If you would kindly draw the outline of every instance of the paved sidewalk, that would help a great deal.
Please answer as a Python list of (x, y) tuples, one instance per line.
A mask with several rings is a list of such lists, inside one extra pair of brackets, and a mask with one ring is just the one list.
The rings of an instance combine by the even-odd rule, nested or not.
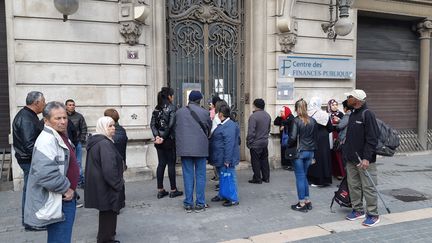
[[(296, 202), (296, 194), (294, 173), (282, 170), (272, 170), (271, 175), (271, 183), (258, 185), (246, 183), (251, 176), (251, 170), (241, 170), (238, 175), (240, 199), (240, 206), (229, 208), (222, 207), (220, 203), (209, 202), (211, 198), (218, 193), (213, 190), (215, 182), (208, 182), (207, 187), (206, 198), (211, 207), (203, 213), (185, 213), (182, 208), (182, 198), (156, 198), (156, 180), (127, 183), (126, 188), (127, 206), (118, 217), (117, 239), (123, 242), (216, 242), (237, 239), (246, 239), (250, 237), (267, 233), (334, 222), (341, 221), (350, 209), (335, 207), (335, 213), (330, 213), (329, 206), (338, 181), (334, 180), (333, 186), (325, 188), (311, 188), (311, 198), (314, 206), (313, 210), (307, 213), (296, 212), (290, 209), (290, 205)], [(427, 208), (431, 208), (432, 202), (431, 198), (432, 192), (432, 155), (417, 155), (415, 156), (401, 156), (390, 158), (382, 158), (378, 160), (379, 180), (379, 190), (383, 192), (394, 189), (407, 188), (416, 190), (426, 195), (429, 199), (421, 201), (404, 202), (386, 194), (382, 195), (387, 205), (394, 213)], [(21, 192), (0, 192), (0, 242), (46, 242), (46, 233), (24, 232), (20, 224), (20, 210)], [(403, 238), (406, 243), (406, 236), (412, 235), (419, 235), (420, 231), (409, 231), (408, 227), (417, 227), (425, 221), (427, 226), (431, 227), (430, 220), (420, 220), (369, 229), (364, 229), (338, 233), (315, 238), (318, 242), (351, 241), (345, 238), (352, 233), (358, 238), (373, 242), (389, 240), (389, 235), (394, 235), (396, 239)], [(86, 209), (80, 208), (77, 212), (74, 228), (73, 242), (96, 242), (97, 220), (97, 210)], [(183, 188), (182, 177), (177, 177), (179, 188)], [(386, 213), (380, 201), (379, 204), (380, 213)], [(167, 177), (164, 186), (169, 189)], [(313, 238), (308, 242), (315, 242)]]

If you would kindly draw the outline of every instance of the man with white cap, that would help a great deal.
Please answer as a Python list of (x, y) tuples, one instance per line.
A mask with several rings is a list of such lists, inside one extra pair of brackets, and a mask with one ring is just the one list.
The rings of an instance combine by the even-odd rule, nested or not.
[[(366, 168), (375, 184), (377, 183), (376, 155), (375, 151), (378, 141), (378, 136), (379, 132), (377, 123), (375, 118), (375, 114), (366, 107), (366, 93), (362, 90), (356, 89), (344, 94), (347, 96), (348, 107), (349, 106), (354, 108), (349, 118), (345, 143), (342, 149), (344, 159), (346, 162), (347, 179), (353, 211), (345, 217), (348, 220), (353, 220), (367, 218), (361, 223), (365, 226), (375, 226), (380, 220), (377, 208), (377, 192), (370, 180), (365, 173)], [(366, 215), (363, 205), (363, 195), (366, 202)]]

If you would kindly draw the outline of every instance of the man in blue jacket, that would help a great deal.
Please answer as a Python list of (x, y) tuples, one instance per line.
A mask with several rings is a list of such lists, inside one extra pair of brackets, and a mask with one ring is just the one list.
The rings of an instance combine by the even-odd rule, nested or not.
[[(221, 122), (214, 131), (210, 140), (210, 151), (209, 163), (216, 167), (218, 172), (222, 174), (227, 173), (231, 173), (233, 180), (231, 181), (235, 185), (230, 185), (236, 188), (230, 197), (231, 198), (225, 198), (221, 193), (224, 188), (220, 188), (219, 194), (210, 200), (214, 202), (226, 199), (222, 206), (234, 206), (239, 204), (238, 199), (235, 166), (239, 164), (240, 158), (240, 130), (237, 124), (230, 119), (230, 109), (227, 105), (222, 105), (217, 112), (219, 118)], [(223, 180), (222, 175), (219, 180)]]
[[(208, 155), (208, 138), (212, 123), (209, 115), (209, 111), (201, 107), (200, 106), (200, 102), (203, 97), (200, 91), (192, 90), (189, 96), (189, 102), (188, 106), (180, 108), (176, 113), (176, 123), (175, 127), (176, 141), (176, 154), (181, 157), (184, 185), (184, 190), (185, 194), (184, 205), (186, 212), (191, 212), (193, 208), (195, 212), (200, 212), (204, 211), (206, 206), (205, 199), (206, 173), (206, 162)], [(193, 201), (194, 183), (196, 180), (196, 197), (195, 208)]]
[[(374, 113), (367, 108), (366, 103), (366, 93), (362, 90), (357, 89), (345, 94), (347, 97), (348, 106), (353, 107), (353, 110), (349, 118), (347, 127), (346, 140), (342, 149), (343, 158), (346, 162), (347, 179), (353, 211), (345, 217), (349, 220), (361, 219), (366, 217), (362, 224), (366, 226), (374, 226), (380, 221), (377, 206), (377, 192), (370, 179), (374, 180), (375, 185), (377, 181), (376, 154), (375, 149), (378, 143), (378, 136), (379, 132)], [(364, 170), (368, 170), (372, 178), (367, 178)], [(363, 203), (363, 195), (366, 202), (366, 215), (365, 213)]]

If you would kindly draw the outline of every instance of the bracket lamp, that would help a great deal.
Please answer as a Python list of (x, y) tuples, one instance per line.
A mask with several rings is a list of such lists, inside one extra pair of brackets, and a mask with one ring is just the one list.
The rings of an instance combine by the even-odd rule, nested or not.
[(54, 0), (54, 4), (56, 9), (61, 13), (63, 14), (63, 22), (67, 21), (68, 17), (68, 15), (72, 15), (73, 14), (78, 10), (79, 4), (78, 0)]

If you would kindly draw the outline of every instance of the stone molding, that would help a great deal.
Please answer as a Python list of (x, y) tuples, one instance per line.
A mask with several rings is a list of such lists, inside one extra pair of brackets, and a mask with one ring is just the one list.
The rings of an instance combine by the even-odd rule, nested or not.
[(417, 24), (417, 30), (420, 35), (420, 39), (429, 39), (431, 38), (432, 28), (432, 19), (426, 19), (421, 22)]

